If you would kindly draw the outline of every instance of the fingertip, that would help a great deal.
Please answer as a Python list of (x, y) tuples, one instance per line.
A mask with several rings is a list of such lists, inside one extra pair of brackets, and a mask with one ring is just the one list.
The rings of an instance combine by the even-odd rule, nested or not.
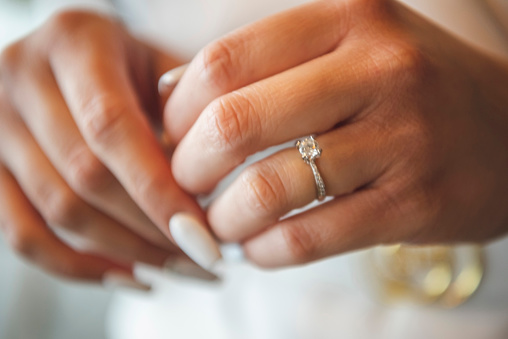
[(160, 96), (168, 95), (171, 90), (174, 89), (177, 84), (180, 80), (187, 69), (189, 64), (185, 64), (178, 67), (172, 69), (163, 74), (159, 79), (158, 84), (158, 91)]
[(56, 242), (52, 245), (56, 248), (53, 253), (45, 252), (33, 261), (51, 273), (58, 277), (72, 281), (81, 281), (99, 283), (103, 280), (104, 274), (109, 271), (113, 271), (124, 272), (124, 274), (132, 274), (132, 264), (118, 261), (95, 254), (85, 253), (78, 252), (66, 244)]
[(215, 235), (222, 241), (226, 243), (236, 243), (246, 238), (246, 234), (252, 234), (252, 230), (246, 222), (246, 213), (248, 213), (241, 202), (236, 195), (237, 192), (230, 189), (225, 189), (227, 190), (215, 198), (207, 210), (207, 220)]
[[(189, 166), (189, 161), (198, 156), (196, 148), (189, 149), (186, 145), (186, 143), (184, 139), (176, 148), (173, 154), (171, 165), (171, 170), (174, 178), (178, 185), (184, 190), (192, 194), (200, 194), (209, 191), (208, 187), (204, 187), (202, 184), (202, 178), (204, 176), (199, 174), (202, 173), (203, 169), (198, 169), (193, 166)], [(194, 153), (192, 156), (188, 153)]]
[(177, 86), (175, 85), (164, 107), (164, 127), (171, 137), (173, 142), (177, 143), (181, 141), (190, 129), (202, 111), (213, 98), (208, 98), (209, 94), (207, 89), (203, 88), (198, 78), (199, 71), (194, 60), (189, 64), (184, 65), (185, 68), (181, 74), (182, 69), (175, 69), (175, 73), (165, 77), (173, 84), (175, 77), (179, 77)]
[(273, 228), (265, 232), (248, 240), (242, 244), (245, 256), (249, 261), (262, 268), (269, 269), (288, 265), (292, 263), (289, 257), (286, 253), (287, 245), (283, 240), (284, 238), (281, 236), (279, 228)]
[(201, 219), (190, 213), (185, 213), (177, 213), (169, 220), (169, 228), (174, 240), (185, 253), (198, 264), (205, 269), (212, 270), (214, 266), (222, 257), (219, 245), (210, 232), (206, 227)]
[(140, 282), (135, 278), (132, 272), (121, 270), (110, 270), (105, 272), (102, 278), (102, 284), (105, 288), (110, 289), (124, 288), (144, 292), (149, 292), (152, 288), (150, 285)]

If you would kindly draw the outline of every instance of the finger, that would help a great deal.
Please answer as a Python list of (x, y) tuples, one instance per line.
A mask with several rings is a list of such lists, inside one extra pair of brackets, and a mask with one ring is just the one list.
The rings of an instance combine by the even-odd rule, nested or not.
[(48, 224), (78, 235), (84, 239), (91, 239), (94, 248), (87, 248), (95, 253), (100, 253), (125, 262), (141, 261), (152, 265), (161, 266), (168, 257), (174, 255), (171, 252), (158, 248), (107, 216), (88, 205), (76, 196), (51, 165), (20, 120), (16, 120), (13, 114), (4, 114), (4, 121), (9, 129), (0, 128), (4, 139), (10, 142), (0, 146), (1, 160), (14, 176), (24, 192), (31, 202)]
[(188, 64), (185, 64), (178, 67), (173, 68), (169, 71), (165, 73), (159, 78), (158, 85), (158, 91), (159, 95), (163, 97), (168, 95), (174, 88), (180, 80), (183, 75), (188, 68)]
[(46, 270), (67, 278), (94, 281), (101, 281), (105, 272), (118, 271), (129, 275), (133, 274), (130, 266), (122, 265), (96, 256), (79, 253), (69, 247), (62, 242), (49, 230), (44, 221), (24, 195), (12, 176), (0, 164), (0, 223), (7, 241), (13, 249), (24, 257)]
[(396, 242), (403, 238), (397, 233), (405, 228), (396, 228), (393, 222), (393, 213), (386, 199), (378, 189), (368, 189), (341, 197), (303, 213), (284, 220), (263, 232), (246, 241), (243, 245), (246, 256), (255, 263), (263, 267), (277, 267), (307, 263), (313, 261), (333, 255), (364, 248), (377, 244), (387, 244)]
[[(321, 133), (365, 110), (372, 100), (372, 94), (378, 85), (368, 80), (369, 76), (358, 57), (352, 58), (355, 52), (346, 48), (311, 61), (282, 73), (221, 97), (206, 108), (188, 133), (177, 147), (173, 160), (173, 169), (175, 178), (182, 187), (194, 193), (202, 193), (211, 190), (220, 179), (243, 162), (248, 156), (272, 146), (306, 135)], [(200, 150), (200, 152), (188, 152), (188, 150)]]
[(344, 10), (344, 4), (340, 2), (331, 2), (320, 1), (307, 4), (265, 19), (238, 30), (204, 48), (192, 62), (181, 81), (175, 89), (165, 108), (165, 127), (176, 140), (181, 139), (204, 108), (214, 99), (226, 93), (293, 67), (331, 51), (338, 45), (346, 30), (346, 23), (340, 15)]
[(46, 64), (35, 69), (19, 72), (15, 82), (15, 88), (22, 88), (23, 92), (10, 89), (16, 105), (28, 128), (51, 162), (66, 181), (78, 195), (90, 204), (125, 225), (153, 243), (165, 248), (172, 248), (166, 237), (160, 232), (132, 200), (109, 170), (104, 166), (90, 150), (83, 139), (71, 115), (52, 75)]
[(142, 40), (136, 40), (136, 44), (143, 47), (134, 50), (132, 55), (129, 56), (130, 63), (138, 67), (131, 67), (131, 73), (133, 73), (133, 84), (142, 101), (145, 112), (150, 118), (152, 124), (152, 128), (159, 134), (163, 132), (163, 108), (171, 92), (171, 88), (166, 88), (166, 92), (160, 93), (159, 80), (169, 69), (174, 69), (178, 66), (184, 64), (184, 62)]
[(90, 148), (118, 179), (129, 194), (166, 236), (170, 237), (168, 226), (169, 219), (176, 211), (187, 211), (202, 217), (202, 211), (196, 203), (176, 185), (171, 173), (169, 163), (148, 124), (141, 108), (129, 77), (129, 67), (125, 60), (122, 46), (112, 45), (114, 38), (105, 33), (92, 42), (69, 42), (75, 51), (70, 55), (61, 51), (52, 57), (52, 65), (57, 81), (77, 125)]
[[(316, 183), (310, 165), (304, 162), (298, 150), (293, 147), (279, 152), (248, 167), (212, 204), (208, 211), (208, 220), (215, 234), (222, 240), (235, 242), (243, 240), (278, 222), (282, 217), (292, 210), (303, 207), (316, 199)], [(321, 157), (315, 160), (316, 165), (325, 184), (327, 196), (338, 196), (351, 193), (375, 180), (381, 175), (389, 163), (389, 159), (379, 156), (387, 146), (366, 133), (366, 128), (361, 124), (352, 124), (317, 137), (319, 144), (323, 151)]]

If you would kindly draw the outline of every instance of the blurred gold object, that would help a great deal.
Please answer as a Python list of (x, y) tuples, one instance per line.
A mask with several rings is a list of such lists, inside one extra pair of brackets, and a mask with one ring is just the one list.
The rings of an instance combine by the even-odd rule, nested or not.
[(397, 244), (399, 245), (377, 247), (369, 251), (367, 263), (367, 270), (368, 278), (375, 292), (382, 301), (390, 303), (407, 300), (423, 304), (436, 303), (444, 307), (450, 308), (458, 306), (470, 298), (479, 287), (484, 273), (484, 257), (483, 248), (479, 246), (414, 246)]

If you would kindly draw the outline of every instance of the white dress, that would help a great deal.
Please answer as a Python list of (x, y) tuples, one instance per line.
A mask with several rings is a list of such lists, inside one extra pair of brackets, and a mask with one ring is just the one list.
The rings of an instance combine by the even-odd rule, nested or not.
[[(303, 267), (267, 272), (260, 271), (239, 259), (235, 249), (226, 249), (227, 264), (224, 282), (218, 285), (166, 275), (141, 267), (138, 272), (141, 278), (154, 283), (154, 293), (147, 295), (122, 291), (116, 294), (110, 309), (108, 319), (108, 333), (111, 339), (166, 338), (276, 339), (333, 338), (359, 339), (368, 338), (417, 338), (508, 339), (508, 237), (487, 246), (487, 271), (480, 289), (467, 303), (457, 309), (447, 310), (431, 306), (400, 305), (385, 306), (371, 298), (357, 273), (361, 263), (362, 253), (355, 253), (333, 258)], [(209, 41), (241, 25), (307, 1), (301, 0), (122, 0), (116, 2), (133, 30), (138, 34), (186, 58), (190, 58)], [(476, 45), (508, 56), (508, 41), (499, 24), (494, 24), (492, 17), (479, 1), (471, 0), (405, 0), (409, 5)], [(53, 11), (46, 4), (70, 1), (40, 0), (41, 8), (47, 12)], [(108, 10), (103, 0), (82, 2)]]

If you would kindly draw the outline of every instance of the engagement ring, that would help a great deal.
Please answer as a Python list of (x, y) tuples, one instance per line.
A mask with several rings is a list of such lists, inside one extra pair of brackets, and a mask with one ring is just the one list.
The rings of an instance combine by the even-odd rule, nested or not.
[(316, 165), (314, 160), (320, 157), (322, 153), (322, 149), (320, 148), (318, 143), (312, 135), (302, 140), (299, 140), (296, 142), (296, 146), (305, 162), (310, 165), (315, 179), (317, 199), (321, 201), (325, 198), (326, 194), (325, 185), (323, 180)]

